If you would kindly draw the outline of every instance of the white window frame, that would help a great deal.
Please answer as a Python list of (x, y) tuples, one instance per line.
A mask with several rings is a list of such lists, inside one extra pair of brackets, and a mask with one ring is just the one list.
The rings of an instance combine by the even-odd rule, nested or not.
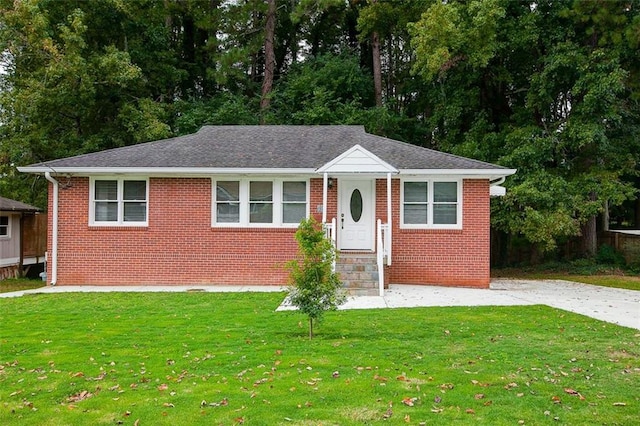
[[(211, 178), (212, 184), (211, 227), (218, 227), (241, 228), (297, 228), (300, 223), (283, 223), (283, 183), (288, 182), (305, 182), (306, 190), (305, 215), (308, 219), (310, 212), (310, 179), (306, 178), (267, 178), (263, 177), (247, 178), (241, 178), (233, 176), (220, 176)], [(273, 187), (272, 214), (272, 223), (250, 223), (250, 182), (259, 182), (257, 181), (272, 182)], [(217, 202), (217, 181), (234, 181), (239, 182), (239, 223), (220, 222), (216, 222)]]
[(7, 240), (11, 238), (12, 215), (8, 214), (0, 214), (0, 217), (7, 217), (7, 224), (6, 226), (2, 225), (2, 227), (6, 227), (6, 231), (7, 231), (6, 235), (4, 235), (0, 234), (0, 239), (2, 239)]
[[(415, 177), (401, 179), (400, 198), (400, 229), (439, 229), (458, 230), (463, 228), (463, 202), (462, 198), (463, 188), (463, 179), (441, 178), (432, 179)], [(427, 182), (427, 224), (404, 224), (404, 192), (405, 182)], [(456, 211), (457, 215), (455, 224), (433, 224), (434, 190), (433, 190), (435, 182), (455, 182), (457, 185), (457, 192)]]
[[(149, 218), (149, 177), (128, 176), (124, 177), (108, 176), (90, 177), (89, 200), (89, 225), (98, 227), (102, 226), (107, 227), (147, 227)], [(95, 181), (117, 181), (117, 195), (118, 217), (117, 221), (95, 221)], [(124, 181), (144, 181), (146, 185), (145, 201), (146, 205), (145, 217), (145, 221), (124, 221)]]

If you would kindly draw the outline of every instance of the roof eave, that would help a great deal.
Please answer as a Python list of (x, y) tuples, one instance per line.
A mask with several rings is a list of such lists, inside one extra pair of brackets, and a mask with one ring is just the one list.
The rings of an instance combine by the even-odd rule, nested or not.
[[(39, 166), (25, 166), (17, 167), (18, 171), (25, 173), (32, 173), (36, 174), (49, 172), (53, 175), (115, 175), (119, 174), (157, 176), (197, 176), (250, 174), (263, 175), (299, 175), (303, 174), (316, 175), (319, 171), (314, 168), (226, 168), (172, 167), (52, 167), (37, 165)], [(399, 169), (399, 175), (450, 176), (479, 179), (497, 179), (515, 174), (517, 169), (508, 169), (496, 168), (494, 169)]]
[(54, 175), (103, 175), (126, 174), (146, 175), (195, 176), (204, 176), (226, 174), (262, 174), (277, 175), (300, 174), (315, 174), (315, 169), (311, 168), (235, 168), (181, 167), (57, 167), (53, 168), (45, 166), (25, 166), (16, 168), (21, 172), (38, 174), (48, 172)]
[(439, 176), (455, 176), (463, 178), (484, 179), (488, 179), (493, 180), (513, 175), (517, 172), (517, 169), (511, 169), (494, 168), (490, 169), (400, 169), (400, 175), (410, 175)]

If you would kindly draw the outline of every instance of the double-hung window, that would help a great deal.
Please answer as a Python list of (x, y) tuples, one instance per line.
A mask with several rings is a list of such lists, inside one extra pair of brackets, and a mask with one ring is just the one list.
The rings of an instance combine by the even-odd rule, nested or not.
[(0, 218), (0, 238), (9, 238), (10, 236), (10, 217), (7, 215), (1, 215)]
[(309, 210), (308, 204), (309, 194), (308, 182), (303, 180), (284, 180), (246, 179), (234, 180), (220, 179), (213, 182), (214, 191), (212, 226), (230, 226), (241, 227), (262, 226), (273, 227), (277, 226), (294, 227), (298, 225), (303, 218), (307, 217)]
[(442, 229), (460, 229), (462, 225), (461, 196), (461, 181), (403, 180), (402, 185), (402, 198), (401, 227), (409, 228), (425, 229), (429, 228)]
[(128, 178), (96, 178), (91, 180), (91, 199), (90, 224), (95, 225), (120, 226), (146, 226), (148, 222), (148, 180), (144, 179)]

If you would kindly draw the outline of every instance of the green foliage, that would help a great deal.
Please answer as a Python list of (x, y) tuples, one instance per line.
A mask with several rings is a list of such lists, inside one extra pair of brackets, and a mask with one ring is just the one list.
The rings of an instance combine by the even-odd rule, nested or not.
[(333, 124), (344, 123), (361, 110), (370, 107), (374, 104), (373, 95), (373, 83), (371, 77), (365, 73), (358, 63), (357, 58), (351, 55), (325, 55), (315, 58), (311, 58), (294, 66), (286, 77), (276, 83), (272, 97), (272, 107), (275, 111), (270, 121), (294, 124)]
[(423, 74), (428, 78), (446, 74), (447, 69), (455, 66), (460, 62), (466, 63), (473, 68), (484, 68), (493, 57), (498, 47), (496, 39), (498, 30), (498, 26), (506, 14), (500, 0), (487, 0), (479, 1), (475, 0), (468, 2), (435, 2), (424, 12), (418, 22), (409, 24), (409, 29), (412, 36), (412, 44), (416, 51), (417, 58), (414, 68), (415, 72)]
[(623, 266), (627, 263), (626, 262), (624, 256), (620, 253), (616, 251), (614, 247), (606, 244), (602, 244), (598, 249), (596, 256), (596, 261), (601, 264), (605, 264)]
[[(278, 1), (275, 42), (276, 67), (267, 124), (363, 124), (369, 132), (518, 169), (518, 173), (506, 181), (508, 197), (492, 202), (493, 225), (548, 252), (569, 239), (584, 238), (583, 227), (608, 204), (613, 213), (626, 209), (627, 227), (635, 223), (640, 151), (640, 10), (635, 2), (470, 0), (355, 1), (327, 0)], [(258, 124), (260, 88), (264, 73), (264, 24), (266, 4), (263, 0), (230, 1), (0, 0), (0, 58), (4, 72), (0, 74), (0, 193), (45, 208), (45, 179), (16, 173), (15, 166), (116, 147), (197, 131), (204, 124)], [(371, 42), (373, 32), (379, 36), (382, 63), (383, 107), (374, 107)]]
[(342, 284), (337, 275), (331, 268), (336, 256), (334, 245), (326, 237), (318, 223), (312, 218), (302, 220), (295, 235), (299, 248), (299, 259), (291, 261), (288, 265), (290, 272), (289, 300), (293, 305), (298, 307), (299, 311), (307, 316), (309, 320), (309, 335), (312, 339), (314, 322), (321, 321), (325, 312), (334, 310), (345, 301), (345, 295), (342, 288)]
[(257, 109), (257, 98), (249, 99), (241, 95), (221, 94), (222, 95), (206, 100), (197, 101), (195, 100), (175, 102), (171, 107), (174, 116), (173, 127), (177, 134), (187, 134), (196, 132), (204, 125), (253, 125), (258, 124), (259, 117), (255, 112)]
[(409, 26), (416, 57), (414, 71), (430, 84), (431, 112), (426, 121), (433, 130), (434, 145), (447, 151), (501, 164), (519, 171), (506, 181), (507, 196), (492, 203), (492, 225), (513, 235), (520, 235), (543, 251), (551, 251), (567, 239), (588, 236), (583, 231), (584, 225), (603, 210), (605, 202), (614, 207), (637, 195), (633, 177), (638, 173), (640, 150), (638, 122), (640, 110), (638, 102), (629, 100), (638, 89), (632, 77), (640, 70), (638, 56), (630, 53), (636, 39), (638, 8), (627, 8), (619, 2), (515, 2), (498, 0), (483, 2), (435, 2), (427, 9), (418, 22)]

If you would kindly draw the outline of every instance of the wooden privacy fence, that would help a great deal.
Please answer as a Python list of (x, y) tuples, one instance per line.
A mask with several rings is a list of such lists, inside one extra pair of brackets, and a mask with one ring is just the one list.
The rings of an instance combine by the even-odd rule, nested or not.
[(23, 225), (23, 254), (24, 258), (37, 257), (44, 257), (47, 247), (47, 214), (42, 214), (38, 213), (33, 215), (25, 215)]
[(605, 244), (609, 245), (624, 256), (628, 265), (640, 265), (640, 230), (635, 231), (609, 231), (601, 232), (598, 237), (598, 246)]

